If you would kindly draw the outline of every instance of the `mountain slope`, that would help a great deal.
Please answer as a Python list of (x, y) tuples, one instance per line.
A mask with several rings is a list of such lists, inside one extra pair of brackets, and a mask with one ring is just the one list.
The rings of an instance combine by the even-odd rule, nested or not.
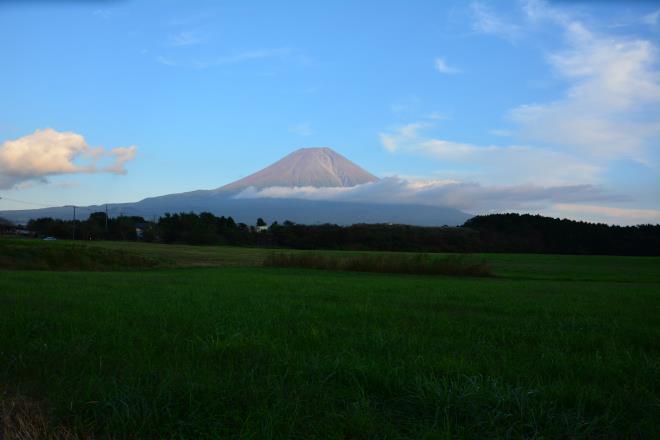
[(238, 190), (250, 187), (262, 188), (275, 186), (290, 187), (310, 186), (315, 187), (349, 187), (378, 180), (378, 178), (360, 167), (341, 155), (329, 148), (304, 148), (297, 150), (271, 165), (251, 175), (219, 188), (218, 191)]
[[(208, 191), (199, 192), (195, 195), (183, 197), (166, 196), (149, 198), (135, 203), (108, 204), (108, 212), (111, 218), (121, 215), (140, 216), (150, 220), (167, 212), (210, 212), (216, 215), (231, 216), (235, 221), (253, 225), (258, 217), (262, 217), (269, 223), (276, 221), (281, 223), (286, 220), (304, 224), (330, 223), (344, 225), (359, 223), (387, 223), (423, 226), (461, 225), (472, 216), (454, 208), (411, 204), (358, 203), (354, 202), (274, 198), (251, 199), (237, 199)], [(72, 216), (72, 209), (65, 206), (31, 210), (17, 210), (0, 212), (0, 216), (18, 224), (24, 224), (31, 219), (45, 217), (70, 220)], [(79, 219), (84, 219), (94, 211), (104, 211), (105, 206), (78, 207), (77, 215)]]

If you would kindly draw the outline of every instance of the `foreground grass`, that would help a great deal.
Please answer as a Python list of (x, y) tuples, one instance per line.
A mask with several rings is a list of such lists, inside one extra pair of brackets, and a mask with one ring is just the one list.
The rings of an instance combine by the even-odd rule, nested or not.
[[(182, 269), (141, 272), (0, 272), (0, 381), (7, 395), (39, 399), (50, 412), (54, 424), (75, 432), (115, 438), (431, 438), (454, 437), (477, 438), (659, 438), (660, 406), (660, 283), (654, 282), (527, 280), (519, 271), (515, 278), (447, 278), (248, 267), (244, 268)], [(642, 278), (654, 279), (657, 268), (650, 268)]]

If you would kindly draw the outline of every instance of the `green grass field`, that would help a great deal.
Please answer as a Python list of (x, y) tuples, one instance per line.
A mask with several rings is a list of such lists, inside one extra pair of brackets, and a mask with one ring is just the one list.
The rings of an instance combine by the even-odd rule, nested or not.
[[(45, 412), (51, 436), (113, 438), (660, 438), (660, 258), (519, 255), (486, 255), (495, 277), (475, 278), (360, 273), (259, 267), (269, 250), (128, 243), (0, 242), (0, 256), (11, 251), (17, 260), (31, 246), (53, 253), (102, 252), (112, 271), (48, 271), (0, 270), (0, 389), (6, 414), (14, 401), (26, 401)], [(5, 429), (15, 427), (19, 405), (4, 419)], [(28, 424), (35, 411), (24, 410), (23, 421)]]

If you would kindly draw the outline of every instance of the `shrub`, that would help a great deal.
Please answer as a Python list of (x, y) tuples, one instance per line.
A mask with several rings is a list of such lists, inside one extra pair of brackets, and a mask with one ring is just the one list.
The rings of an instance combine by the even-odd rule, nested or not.
[(492, 275), (489, 265), (486, 261), (467, 256), (450, 256), (442, 257), (425, 254), (372, 254), (350, 255), (331, 255), (316, 253), (272, 253), (265, 258), (263, 265), (267, 267), (287, 267), (334, 270), (387, 273), (396, 273), (434, 275), (465, 276), (483, 277)]

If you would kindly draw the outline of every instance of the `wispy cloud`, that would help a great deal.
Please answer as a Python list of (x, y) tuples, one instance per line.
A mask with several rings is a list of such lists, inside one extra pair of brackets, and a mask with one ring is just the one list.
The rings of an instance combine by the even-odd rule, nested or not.
[(543, 184), (571, 184), (598, 181), (603, 167), (574, 156), (553, 150), (522, 145), (497, 146), (493, 145), (481, 146), (433, 137), (426, 135), (424, 131), (434, 126), (427, 122), (415, 122), (379, 134), (381, 143), (385, 149), (391, 152), (399, 152), (425, 155), (436, 159), (447, 165), (459, 165), (463, 168), (467, 167), (472, 171), (462, 171), (490, 182), (528, 183)]
[(174, 66), (201, 69), (217, 66), (222, 66), (239, 64), (247, 62), (271, 59), (280, 59), (293, 56), (295, 52), (290, 48), (283, 47), (279, 48), (272, 48), (251, 50), (240, 52), (234, 54), (217, 57), (210, 57), (206, 59), (192, 59), (188, 57), (184, 57), (168, 55), (169, 56), (160, 55), (155, 57), (155, 61), (166, 66)]
[(450, 74), (448, 75), (460, 73), (460, 70), (447, 64), (447, 62), (443, 59), (445, 58), (437, 57), (435, 60), (435, 67), (437, 71), (443, 74)]
[(508, 117), (518, 125), (517, 134), (524, 139), (563, 149), (570, 149), (592, 156), (612, 159), (627, 158), (643, 162), (647, 161), (646, 153), (652, 144), (657, 142), (660, 135), (660, 76), (658, 48), (653, 42), (640, 38), (631, 38), (614, 35), (597, 34), (566, 13), (555, 9), (540, 1), (529, 1), (525, 10), (532, 21), (538, 22), (543, 20), (563, 30), (567, 48), (549, 54), (547, 59), (554, 72), (569, 84), (564, 97), (553, 102), (525, 104), (511, 110)]
[(519, 38), (522, 34), (522, 27), (506, 20), (493, 11), (488, 4), (481, 2), (473, 2), (470, 6), (470, 10), (473, 18), (472, 25), (473, 30), (479, 33), (497, 36), (512, 42)]
[(206, 38), (202, 36), (197, 32), (193, 31), (182, 31), (175, 34), (170, 35), (169, 40), (169, 44), (174, 47), (181, 47), (185, 46), (198, 45), (206, 42)]
[[(624, 202), (625, 197), (608, 193), (593, 182), (603, 182), (612, 163), (624, 159), (631, 159), (651, 167), (657, 159), (655, 148), (660, 141), (660, 51), (655, 42), (645, 38), (603, 33), (607, 26), (599, 26), (597, 33), (567, 9), (552, 6), (541, 0), (521, 1), (521, 18), (516, 22), (498, 13), (484, 2), (473, 2), (470, 7), (473, 31), (517, 43), (522, 36), (554, 28), (562, 37), (563, 48), (546, 51), (546, 59), (554, 75), (566, 83), (565, 93), (555, 100), (520, 105), (504, 113), (513, 126), (495, 130), (491, 134), (518, 139), (506, 145), (480, 145), (432, 135), (433, 121), (424, 120), (395, 127), (379, 134), (382, 145), (387, 151), (424, 155), (435, 158), (463, 180), (478, 179), (483, 184), (454, 183), (442, 188), (454, 198), (440, 199), (467, 210), (536, 209), (549, 213), (608, 219), (613, 223), (640, 223), (647, 219), (658, 219), (658, 211), (612, 206)], [(651, 13), (640, 19), (650, 25), (656, 25), (660, 14)], [(570, 191), (580, 200), (566, 201)], [(498, 186), (493, 182), (507, 182), (507, 187)], [(452, 67), (442, 60), (441, 69)], [(514, 203), (515, 195), (520, 196), (519, 203)]]
[(402, 146), (407, 146), (414, 142), (418, 141), (420, 137), (419, 132), (424, 128), (428, 126), (428, 123), (422, 122), (415, 122), (397, 127), (394, 131), (386, 132), (381, 132), (379, 136), (381, 143), (386, 150), (393, 152), (401, 149)]
[(642, 22), (650, 26), (655, 26), (659, 23), (660, 19), (660, 9), (659, 9), (647, 14), (642, 17)]
[(506, 22), (484, 3), (476, 2), (470, 6), (476, 18), (474, 26), (481, 32), (509, 39), (543, 26), (557, 27), (564, 37), (564, 48), (547, 53), (547, 61), (553, 72), (567, 83), (565, 94), (555, 101), (523, 104), (510, 110), (505, 115), (515, 125), (491, 133), (518, 139), (514, 145), (475, 145), (458, 140), (426, 135), (424, 131), (432, 126), (428, 121), (411, 123), (379, 134), (382, 145), (389, 151), (428, 154), (442, 161), (470, 166), (484, 178), (553, 183), (568, 183), (598, 181), (611, 162), (622, 159), (630, 159), (654, 167), (652, 149), (660, 140), (660, 60), (658, 47), (650, 40), (596, 33), (563, 9), (552, 7), (540, 0), (529, 0), (522, 3), (522, 16), (528, 27)]
[(102, 147), (90, 147), (82, 136), (72, 132), (60, 132), (47, 128), (14, 140), (7, 140), (0, 145), (0, 188), (11, 188), (23, 182), (36, 181), (43, 181), (49, 176), (65, 174), (94, 173), (105, 173), (126, 174), (125, 164), (134, 158), (137, 150), (135, 146), (114, 148), (107, 150)]
[(214, 60), (212, 63), (217, 65), (241, 63), (246, 61), (285, 57), (292, 54), (292, 49), (285, 47), (281, 47), (279, 48), (260, 49), (254, 50), (246, 51), (227, 56), (220, 57)]
[(173, 60), (164, 56), (157, 56), (156, 58), (155, 56), (155, 61), (160, 64), (168, 66), (175, 66), (178, 64)]

